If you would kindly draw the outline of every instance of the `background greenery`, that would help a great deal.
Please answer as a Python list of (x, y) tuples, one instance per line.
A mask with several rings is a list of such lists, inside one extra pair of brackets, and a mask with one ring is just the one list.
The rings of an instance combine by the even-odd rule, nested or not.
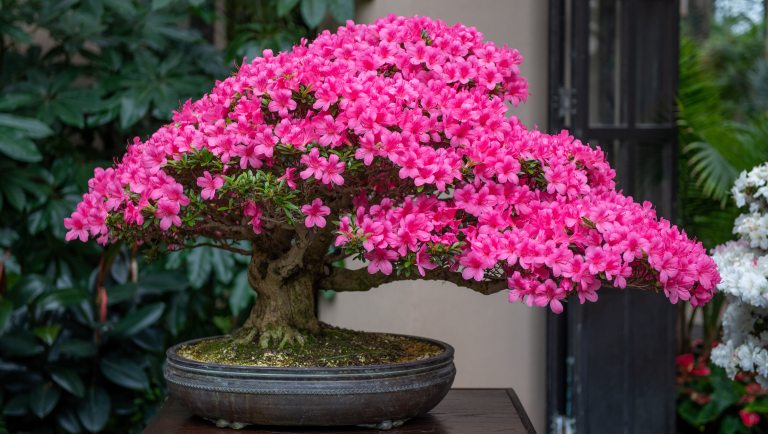
[(274, 0), (248, 1), (157, 0), (0, 0), (0, 217), (0, 432), (139, 432), (165, 397), (161, 367), (166, 347), (181, 340), (226, 332), (238, 324), (251, 300), (242, 257), (210, 247), (175, 253), (149, 262), (135, 246), (98, 247), (95, 243), (65, 242), (62, 223), (82, 195), (95, 166), (109, 166), (134, 136), (144, 137), (169, 120), (172, 110), (188, 98), (198, 98), (218, 80), (230, 74), (245, 56), (252, 58), (266, 48), (287, 49), (302, 38), (314, 35), (317, 29), (353, 18), (354, 0)]
[[(708, 249), (732, 239), (733, 221), (740, 212), (730, 198), (730, 189), (740, 173), (768, 160), (768, 37), (764, 21), (744, 14), (726, 15), (717, 19), (694, 8), (683, 24), (680, 50), (678, 104), (679, 140), (680, 144), (679, 197), (680, 223), (688, 233), (698, 237)], [(730, 381), (722, 370), (709, 364), (710, 347), (720, 338), (720, 316), (725, 304), (722, 295), (717, 295), (713, 302), (699, 309), (680, 308), (680, 354), (692, 353), (712, 373), (705, 375), (691, 376), (684, 373), (679, 376), (678, 425), (681, 432), (729, 433), (744, 432), (768, 432), (768, 408), (764, 397), (756, 398), (745, 393), (745, 383), (753, 380)], [(745, 407), (761, 415), (761, 423), (750, 430), (741, 424), (738, 412)], [(716, 7), (731, 3), (727, 1), (697, 0), (690, 5)], [(753, 0), (750, 12), (761, 3)]]

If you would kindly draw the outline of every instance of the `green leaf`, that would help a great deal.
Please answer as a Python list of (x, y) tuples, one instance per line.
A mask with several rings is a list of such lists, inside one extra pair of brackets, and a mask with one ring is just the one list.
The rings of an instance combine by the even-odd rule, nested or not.
[(2, 334), (9, 323), (13, 312), (13, 306), (9, 300), (0, 300), (0, 336)]
[(138, 285), (134, 283), (125, 283), (127, 284), (118, 285), (111, 287), (107, 287), (107, 295), (108, 305), (110, 306), (128, 301), (133, 299), (136, 294), (138, 289)]
[(72, 434), (76, 434), (82, 432), (82, 428), (79, 422), (75, 413), (70, 409), (57, 413), (56, 420), (59, 426), (67, 432)]
[(90, 296), (88, 292), (80, 289), (64, 289), (53, 291), (42, 296), (36, 303), (36, 307), (39, 312), (67, 308), (78, 305), (82, 302), (89, 300)]
[(237, 316), (246, 308), (251, 304), (255, 297), (255, 293), (250, 286), (247, 275), (247, 270), (242, 270), (235, 279), (233, 289), (229, 296), (228, 305), (229, 303), (230, 310), (233, 316)]
[(277, 5), (277, 14), (280, 18), (284, 16), (291, 12), (296, 5), (298, 4), (299, 0), (278, 0)]
[(100, 432), (105, 425), (110, 415), (111, 403), (109, 395), (100, 387), (96, 386), (89, 389), (84, 398), (80, 402), (77, 409), (77, 414), (80, 421), (85, 429), (90, 432)]
[(352, 20), (354, 17), (354, 0), (330, 0), (329, 8), (334, 20), (343, 25), (347, 20)]
[(37, 139), (47, 137), (53, 134), (53, 130), (46, 124), (36, 119), (0, 113), (0, 126), (6, 127), (22, 131), (24, 132), (26, 136)]
[(33, 330), (34, 334), (41, 340), (48, 345), (52, 345), (61, 330), (61, 326), (57, 324), (53, 325), (35, 327)]
[(212, 249), (209, 247), (198, 247), (190, 251), (187, 256), (187, 273), (189, 282), (193, 288), (200, 288), (206, 283), (210, 276), (212, 266), (210, 258)]
[(51, 372), (51, 377), (56, 384), (66, 391), (79, 398), (83, 397), (85, 393), (85, 387), (79, 375), (71, 369), (57, 369)]
[(111, 356), (102, 360), (100, 366), (102, 373), (112, 382), (123, 387), (135, 390), (149, 389), (149, 380), (142, 366), (133, 360)]
[(38, 96), (30, 93), (7, 93), (3, 95), (1, 100), (0, 98), (0, 110), (14, 110), (20, 107), (30, 106), (38, 100)]
[(179, 272), (171, 271), (166, 272), (155, 272), (149, 273), (140, 277), (138, 282), (139, 290), (142, 295), (151, 294), (162, 294), (168, 292), (180, 291), (186, 289), (188, 285), (184, 275)]
[(86, 358), (91, 357), (96, 354), (96, 347), (92, 342), (78, 339), (67, 339), (59, 342), (55, 348), (62, 354), (76, 359), (81, 358)]
[(153, 0), (152, 3), (152, 10), (155, 11), (164, 8), (175, 1), (176, 0)]
[(22, 187), (16, 180), (6, 179), (0, 187), (4, 192), (10, 204), (18, 211), (24, 211), (27, 203), (26, 196)]
[(0, 33), (3, 33), (20, 42), (26, 44), (32, 43), (32, 40), (28, 33), (20, 28), (9, 23), (0, 23)]
[(4, 335), (2, 339), (0, 339), (0, 352), (7, 357), (27, 357), (36, 355), (41, 353), (44, 351), (44, 347), (38, 343), (34, 335), (28, 332), (19, 332), (21, 333), (9, 334)]
[(124, 18), (132, 18), (136, 15), (136, 11), (133, 5), (133, 1), (117, 0), (103, 0), (105, 5), (120, 15)]
[(149, 107), (149, 98), (138, 98), (132, 94), (125, 94), (120, 100), (120, 127), (126, 129), (133, 125), (145, 116)]
[(43, 383), (34, 388), (29, 395), (29, 405), (31, 412), (41, 419), (45, 418), (54, 408), (58, 402), (60, 397), (60, 391), (52, 383)]
[(302, 17), (307, 25), (311, 28), (316, 28), (322, 21), (325, 16), (327, 4), (325, 0), (301, 0), (300, 10)]
[(155, 303), (131, 312), (118, 322), (110, 334), (116, 337), (126, 337), (132, 335), (156, 322), (162, 315), (165, 308), (165, 304), (161, 302)]
[(164, 334), (156, 328), (149, 327), (132, 336), (131, 340), (139, 347), (147, 351), (159, 353), (166, 349), (166, 345), (164, 341)]
[(14, 285), (10, 291), (9, 298), (13, 301), (15, 306), (21, 306), (29, 304), (32, 300), (47, 290), (51, 286), (47, 279), (39, 275), (30, 274), (25, 276)]
[(42, 156), (34, 142), (28, 139), (8, 134), (7, 130), (0, 129), (0, 152), (8, 157), (18, 161), (30, 163), (40, 162), (42, 160)]
[(3, 408), (3, 415), (10, 416), (23, 416), (27, 414), (29, 406), (29, 393), (19, 393), (14, 396), (7, 402)]
[(211, 262), (215, 273), (219, 281), (226, 284), (231, 282), (233, 277), (233, 269), (235, 265), (234, 253), (222, 250), (223, 249), (214, 248), (211, 252)]
[(27, 225), (29, 231), (33, 236), (41, 232), (48, 227), (48, 220), (43, 209), (39, 209), (29, 215)]

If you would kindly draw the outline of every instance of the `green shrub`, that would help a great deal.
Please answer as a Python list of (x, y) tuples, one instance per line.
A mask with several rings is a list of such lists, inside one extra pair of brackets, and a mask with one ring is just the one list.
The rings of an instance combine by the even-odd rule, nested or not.
[(178, 252), (148, 263), (137, 246), (115, 246), (106, 251), (90, 243), (64, 243), (63, 218), (72, 211), (95, 167), (108, 166), (134, 136), (142, 137), (170, 119), (171, 111), (188, 98), (197, 98), (210, 89), (214, 80), (224, 78), (245, 55), (252, 56), (265, 48), (281, 49), (311, 35), (318, 25), (352, 17), (352, 0), (282, 0), (227, 2), (228, 46), (218, 50), (202, 35), (210, 35), (218, 14), (212, 2), (197, 0), (0, 0), (0, 279), (0, 432), (139, 432), (165, 397), (162, 370), (165, 348), (184, 339), (224, 333), (239, 323), (253, 296), (245, 277), (243, 257), (213, 248)]

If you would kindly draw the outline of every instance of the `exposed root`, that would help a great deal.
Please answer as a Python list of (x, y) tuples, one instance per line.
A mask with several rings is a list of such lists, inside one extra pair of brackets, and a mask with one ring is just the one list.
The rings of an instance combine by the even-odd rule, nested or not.
[(276, 347), (280, 349), (287, 347), (303, 346), (307, 339), (307, 335), (292, 327), (286, 326), (274, 326), (263, 331), (259, 334), (258, 341), (258, 345), (263, 349)]
[(256, 327), (243, 327), (233, 333), (232, 338), (236, 344), (257, 343), (259, 347), (263, 349), (272, 348), (282, 349), (288, 347), (302, 347), (308, 338), (308, 334), (290, 326), (272, 326), (260, 332)]

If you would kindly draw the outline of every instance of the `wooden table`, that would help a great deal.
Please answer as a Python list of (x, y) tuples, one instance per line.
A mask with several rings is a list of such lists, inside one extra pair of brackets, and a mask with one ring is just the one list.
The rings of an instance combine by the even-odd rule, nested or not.
[[(453, 389), (439, 405), (425, 416), (411, 420), (402, 426), (385, 432), (389, 434), (404, 433), (430, 433), (437, 434), (446, 433), (469, 434), (503, 433), (520, 434), (535, 434), (535, 431), (516, 394), (512, 389)], [(172, 399), (168, 399), (143, 434), (228, 434), (251, 433), (294, 433), (301, 432), (324, 433), (349, 433), (370, 434), (378, 431), (354, 427), (343, 427), (300, 429), (293, 427), (260, 427), (250, 426), (238, 431), (217, 428), (213, 424), (193, 415)]]

